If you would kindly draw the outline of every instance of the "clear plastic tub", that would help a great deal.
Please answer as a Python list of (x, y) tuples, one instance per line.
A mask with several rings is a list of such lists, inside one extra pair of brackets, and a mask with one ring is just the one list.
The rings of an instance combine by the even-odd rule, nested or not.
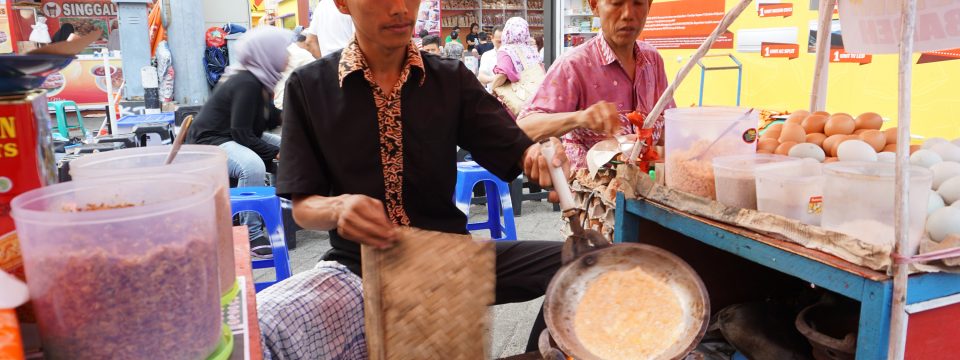
[(12, 211), (22, 248), (29, 289), (47, 359), (204, 359), (218, 346), (223, 325), (218, 287), (214, 209), (214, 187), (201, 175), (153, 175), (67, 182), (23, 193), (12, 201)]
[[(715, 199), (716, 195), (714, 175), (711, 161), (716, 157), (730, 155), (745, 155), (755, 153), (757, 135), (756, 130), (759, 120), (759, 112), (755, 111), (748, 117), (743, 117), (750, 109), (731, 107), (701, 107), (697, 108), (678, 108), (665, 110), (665, 121), (666, 183), (668, 187), (706, 198)], [(717, 144), (710, 146), (718, 138)]]
[[(850, 235), (865, 241), (881, 245), (893, 246), (895, 242), (895, 164), (885, 163), (844, 162), (825, 165), (826, 185), (824, 191), (822, 225), (825, 229)], [(909, 199), (909, 211), (911, 215), (909, 220), (910, 254), (915, 254), (924, 231), (927, 209), (932, 181), (932, 171), (916, 166), (912, 166), (910, 170)]]
[(229, 177), (227, 167), (227, 154), (217, 146), (197, 145), (183, 145), (173, 163), (169, 165), (163, 165), (171, 146), (163, 146), (134, 148), (88, 155), (72, 162), (70, 172), (73, 180), (84, 180), (93, 178), (156, 174), (201, 174), (211, 180), (217, 186), (216, 205), (216, 219), (218, 226), (217, 236), (221, 296), (230, 293), (236, 281), (232, 233), (232, 217), (229, 193)]
[(756, 169), (757, 209), (762, 212), (775, 214), (799, 221), (805, 224), (820, 226), (823, 206), (823, 192), (825, 180), (822, 164), (812, 159), (803, 159), (803, 161), (763, 165)]
[(757, 167), (767, 164), (799, 162), (800, 159), (779, 155), (757, 154), (726, 156), (714, 158), (712, 163), (714, 170), (717, 201), (728, 206), (757, 210), (757, 193), (755, 171)]

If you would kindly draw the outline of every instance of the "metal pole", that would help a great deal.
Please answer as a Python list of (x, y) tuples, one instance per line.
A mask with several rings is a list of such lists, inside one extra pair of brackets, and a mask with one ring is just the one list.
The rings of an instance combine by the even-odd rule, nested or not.
[[(896, 244), (895, 251), (902, 259), (915, 255), (909, 244), (909, 191), (910, 173), (909, 153), (911, 118), (911, 100), (912, 72), (917, 0), (904, 0), (901, 17), (902, 23), (899, 60), (898, 142), (896, 167), (897, 169), (895, 202)], [(909, 265), (896, 262), (892, 263), (894, 275), (888, 355), (888, 359), (904, 359), (908, 317), (905, 311), (908, 280)], [(914, 217), (922, 214), (913, 214)]]
[(816, 45), (817, 54), (811, 94), (810, 107), (810, 112), (820, 111), (825, 110), (828, 81), (829, 60), (831, 44), (831, 35), (833, 11), (837, 3), (837, 0), (820, 1), (820, 14)]
[(176, 72), (176, 79), (174, 83), (174, 99), (182, 105), (201, 105), (206, 99), (209, 93), (203, 61), (205, 47), (203, 7), (195, 0), (167, 0), (170, 13), (168, 25), (168, 41), (173, 59), (173, 65)]

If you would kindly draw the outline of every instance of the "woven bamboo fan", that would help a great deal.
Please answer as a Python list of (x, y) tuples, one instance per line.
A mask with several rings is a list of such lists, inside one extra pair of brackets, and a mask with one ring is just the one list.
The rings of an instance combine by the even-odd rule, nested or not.
[(493, 303), (495, 291), (495, 254), (493, 242), (476, 241), (470, 236), (434, 232), (411, 228), (400, 228), (398, 243), (391, 249), (379, 250), (363, 245), (362, 256), (365, 321), (367, 346), (371, 360), (428, 359), (487, 359), (486, 338), (487, 306)]

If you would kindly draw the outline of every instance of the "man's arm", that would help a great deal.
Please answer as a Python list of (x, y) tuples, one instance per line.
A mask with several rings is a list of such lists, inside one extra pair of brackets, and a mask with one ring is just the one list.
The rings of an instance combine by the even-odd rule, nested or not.
[(394, 226), (387, 218), (382, 202), (378, 200), (362, 195), (343, 195), (334, 197), (295, 195), (293, 201), (293, 218), (302, 227), (309, 230), (326, 231), (336, 229), (339, 235), (347, 239), (382, 249), (390, 247), (392, 243), (396, 241)]
[(533, 141), (540, 141), (552, 137), (559, 137), (577, 128), (584, 128), (613, 136), (620, 128), (619, 114), (612, 103), (601, 101), (584, 110), (571, 112), (557, 113), (546, 113), (534, 112), (526, 114), (518, 120), (518, 125)]

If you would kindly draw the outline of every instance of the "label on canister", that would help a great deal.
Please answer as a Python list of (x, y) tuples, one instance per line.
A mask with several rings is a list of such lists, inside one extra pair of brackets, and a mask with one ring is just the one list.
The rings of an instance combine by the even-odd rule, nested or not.
[(10, 309), (0, 309), (0, 359), (23, 359), (25, 355), (19, 329), (17, 318), (14, 311)]
[(821, 196), (814, 196), (809, 199), (807, 212), (810, 214), (820, 215), (822, 213), (822, 209), (823, 197)]
[[(56, 182), (56, 167), (50, 132), (50, 123), (47, 107), (47, 100), (44, 91), (31, 91), (31, 92), (0, 96), (0, 268), (21, 280), (25, 280), (22, 257), (12, 217), (10, 203), (14, 197), (30, 190)], [(21, 320), (32, 322), (32, 317), (20, 312)]]

